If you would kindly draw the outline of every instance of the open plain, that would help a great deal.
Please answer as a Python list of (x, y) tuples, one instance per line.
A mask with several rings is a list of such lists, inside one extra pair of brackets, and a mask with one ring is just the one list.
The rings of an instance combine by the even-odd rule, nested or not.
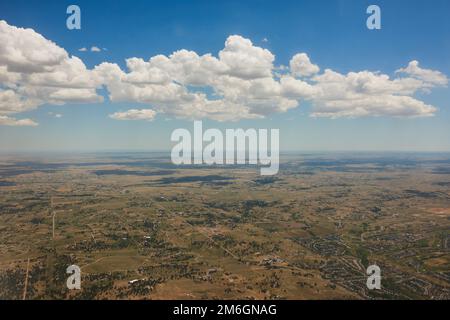
[[(36, 154), (2, 155), (0, 159), (0, 299), (165, 299), (450, 299), (450, 154), (336, 153), (283, 154), (279, 174), (272, 177), (260, 177), (258, 168), (249, 166), (173, 166), (165, 153), (103, 153), (99, 154)], [(381, 269), (381, 290), (367, 290), (366, 267), (376, 263)], [(68, 290), (66, 268), (73, 263), (81, 268), (81, 290)]]

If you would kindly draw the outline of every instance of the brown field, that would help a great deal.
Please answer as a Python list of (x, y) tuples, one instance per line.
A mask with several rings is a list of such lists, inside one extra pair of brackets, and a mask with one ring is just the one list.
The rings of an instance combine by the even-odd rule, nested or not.
[[(21, 299), (24, 293), (27, 264), (30, 259), (26, 299), (450, 299), (450, 156), (445, 154), (423, 155), (371, 154), (359, 155), (343, 154), (285, 155), (278, 176), (261, 177), (257, 168), (247, 166), (233, 167), (177, 167), (170, 164), (165, 155), (133, 154), (118, 157), (105, 154), (36, 158), (29, 156), (3, 156), (0, 161), (0, 299)], [(376, 263), (382, 270), (382, 290), (368, 290), (366, 286), (366, 266)], [(82, 290), (67, 290), (65, 269), (74, 263), (82, 269)]]

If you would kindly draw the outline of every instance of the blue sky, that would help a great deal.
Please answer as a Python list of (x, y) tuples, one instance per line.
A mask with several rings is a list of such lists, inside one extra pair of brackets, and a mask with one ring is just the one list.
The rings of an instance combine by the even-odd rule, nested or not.
[[(450, 2), (444, 0), (426, 1), (364, 1), (360, 0), (322, 1), (81, 1), (16, 1), (2, 0), (0, 4), (0, 19), (13, 26), (30, 28), (82, 60), (87, 68), (91, 69), (103, 62), (113, 62), (126, 71), (125, 60), (132, 57), (147, 59), (158, 54), (168, 55), (179, 49), (193, 50), (200, 55), (208, 53), (217, 56), (228, 36), (239, 35), (252, 41), (254, 46), (268, 49), (275, 57), (274, 65), (288, 65), (291, 58), (297, 53), (305, 52), (322, 71), (329, 68), (342, 74), (366, 70), (379, 72), (394, 77), (397, 69), (406, 67), (411, 60), (418, 60), (422, 68), (436, 70), (450, 77)], [(377, 116), (329, 118), (311, 117), (312, 101), (300, 101), (300, 106), (287, 111), (268, 114), (264, 119), (245, 119), (235, 122), (204, 119), (206, 127), (229, 128), (280, 128), (280, 145), (282, 150), (341, 150), (450, 151), (450, 90), (446, 87), (436, 87), (429, 93), (419, 91), (412, 96), (438, 109), (432, 117), (401, 117)], [(58, 106), (46, 104), (14, 116), (18, 118), (30, 118), (38, 122), (39, 126), (0, 126), (0, 150), (167, 150), (171, 147), (170, 134), (176, 128), (193, 128), (191, 119), (176, 119), (164, 113), (158, 113), (153, 121), (117, 121), (109, 117), (111, 113), (153, 106), (136, 101), (110, 102), (105, 88), (98, 92), (108, 100), (102, 103), (67, 103)], [(76, 3), (82, 10), (82, 30), (67, 30), (66, 25), (66, 7)], [(371, 4), (380, 5), (382, 15), (382, 30), (368, 30), (366, 26), (366, 8)], [(81, 52), (77, 49), (93, 46), (107, 49), (100, 52)], [(62, 114), (59, 119), (53, 114)]]

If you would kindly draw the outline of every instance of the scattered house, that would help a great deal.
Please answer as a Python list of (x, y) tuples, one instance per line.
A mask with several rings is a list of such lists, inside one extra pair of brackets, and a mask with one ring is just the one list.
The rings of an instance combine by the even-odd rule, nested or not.
[(128, 283), (129, 285), (133, 285), (133, 284), (138, 282), (141, 280), (139, 279), (132, 279), (134, 280), (130, 280)]
[(127, 282), (129, 283), (127, 284), (132, 285), (141, 281), (147, 280), (145, 279), (134, 279)]
[(285, 261), (279, 258), (275, 257), (273, 258), (267, 258), (263, 259), (260, 263), (260, 265), (270, 266), (276, 263), (282, 263)]

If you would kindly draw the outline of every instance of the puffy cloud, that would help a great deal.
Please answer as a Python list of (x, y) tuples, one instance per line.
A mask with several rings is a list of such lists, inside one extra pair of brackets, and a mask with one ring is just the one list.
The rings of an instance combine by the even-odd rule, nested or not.
[(148, 61), (138, 58), (127, 59), (127, 71), (122, 71), (117, 64), (105, 63), (95, 68), (94, 72), (106, 86), (113, 101), (126, 101), (150, 104), (158, 112), (182, 118), (207, 118), (224, 121), (264, 117), (272, 113), (283, 112), (298, 106), (301, 101), (310, 101), (313, 106), (312, 115), (324, 117), (399, 116), (413, 117), (433, 115), (438, 109), (412, 97), (417, 91), (447, 84), (447, 77), (438, 71), (421, 69), (413, 62), (403, 72), (412, 76), (391, 79), (388, 75), (377, 72), (364, 71), (341, 74), (330, 69), (320, 73), (320, 68), (311, 62), (308, 56), (304, 53), (297, 54), (291, 59), (289, 68), (274, 67), (274, 55), (267, 50), (254, 46), (251, 41), (240, 36), (231, 36), (226, 40), (224, 49), (219, 52), (217, 58), (210, 54), (199, 56), (195, 51), (179, 50), (169, 56), (159, 55), (152, 57)]
[(111, 100), (116, 101), (131, 101), (150, 104), (159, 112), (178, 117), (191, 119), (205, 117), (221, 121), (237, 120), (247, 118), (259, 118), (271, 113), (285, 111), (290, 108), (297, 106), (297, 101), (281, 96), (281, 90), (280, 83), (273, 78), (272, 73), (274, 56), (267, 50), (254, 46), (250, 40), (237, 36), (230, 36), (225, 43), (225, 48), (219, 52), (218, 58), (208, 54), (200, 56), (193, 51), (181, 50), (175, 52), (169, 56), (159, 55), (152, 57), (148, 61), (138, 58), (131, 58), (126, 61), (128, 72), (122, 71), (117, 64), (104, 63), (96, 67), (94, 71), (98, 78), (105, 83), (109, 91)]
[(225, 43), (225, 47), (219, 54), (220, 59), (227, 67), (226, 73), (232, 76), (244, 79), (250, 79), (270, 77), (273, 66), (274, 56), (269, 50), (254, 46), (250, 40), (237, 35), (229, 36)]
[(391, 80), (387, 75), (365, 71), (357, 72), (349, 72), (347, 76), (328, 69), (322, 74), (318, 75), (313, 78), (315, 88), (319, 90), (313, 96), (312, 100), (314, 105), (313, 116), (323, 116), (335, 118), (340, 117), (383, 116), (399, 116), (408, 117), (431, 116), (438, 110), (434, 107), (426, 104), (410, 96), (420, 89), (429, 86), (414, 78), (404, 78)]
[(17, 119), (6, 116), (4, 116), (0, 115), (0, 125), (13, 126), (36, 126), (39, 124), (34, 121), (30, 119), (23, 119), (17, 120)]
[(425, 86), (446, 86), (448, 83), (448, 79), (445, 75), (438, 71), (423, 69), (419, 67), (419, 61), (414, 60), (408, 63), (408, 67), (397, 70), (397, 73), (404, 73), (411, 76), (415, 78), (423, 81)]
[(141, 120), (152, 121), (157, 113), (153, 110), (149, 109), (130, 109), (130, 110), (123, 112), (117, 112), (109, 116), (113, 119), (120, 120)]
[(5, 21), (1, 20), (0, 23), (0, 65), (7, 66), (8, 71), (25, 73), (42, 72), (50, 69), (58, 65), (64, 60), (68, 58), (67, 52), (42, 36), (31, 29), (26, 29), (8, 25)]
[(412, 117), (433, 115), (438, 109), (414, 98), (413, 95), (418, 91), (446, 84), (447, 78), (441, 72), (418, 68), (418, 64), (411, 62), (408, 68), (401, 71), (412, 76), (391, 79), (388, 75), (377, 72), (364, 71), (341, 74), (330, 69), (320, 73), (320, 68), (311, 62), (305, 53), (296, 54), (291, 60), (289, 69), (273, 66), (274, 56), (267, 50), (254, 46), (250, 40), (237, 36), (229, 36), (225, 43), (225, 48), (219, 52), (218, 57), (208, 54), (200, 56), (193, 51), (179, 50), (169, 56), (157, 55), (146, 61), (139, 58), (131, 58), (126, 61), (128, 70), (123, 72), (117, 64), (101, 64), (94, 71), (109, 90), (111, 100), (116, 101), (130, 101), (151, 104), (158, 112), (183, 118), (200, 118), (205, 117), (221, 121), (264, 117), (272, 113), (283, 112), (298, 106), (301, 101), (310, 101), (314, 107), (311, 115), (325, 117), (394, 116), (405, 116)]
[[(429, 116), (436, 112), (437, 108), (417, 99), (414, 95), (419, 91), (429, 91), (435, 87), (447, 85), (448, 79), (442, 72), (422, 68), (417, 61), (411, 61), (407, 67), (397, 70), (395, 77), (366, 70), (344, 74), (326, 68), (322, 73), (318, 65), (313, 64), (306, 53), (300, 53), (293, 56), (288, 67), (274, 65), (275, 56), (268, 50), (254, 45), (250, 40), (237, 35), (228, 36), (223, 49), (215, 56), (210, 53), (200, 55), (196, 52), (183, 49), (174, 52), (170, 55), (156, 55), (147, 60), (137, 57), (127, 58), (125, 71), (115, 63), (101, 63), (91, 70), (86, 67), (82, 60), (74, 56), (69, 56), (65, 50), (30, 29), (15, 28), (0, 20), (0, 115), (8, 115), (33, 109), (44, 104), (53, 104), (101, 102), (103, 98), (97, 94), (97, 89), (105, 86), (111, 101), (149, 104), (152, 109), (134, 109), (109, 115), (113, 119), (128, 120), (133, 119), (152, 120), (157, 112), (178, 118), (193, 119), (207, 118), (222, 121), (231, 121), (262, 118), (273, 113), (285, 112), (300, 105), (304, 100), (312, 103), (312, 116), (331, 117), (388, 116), (408, 117)], [(92, 51), (101, 51), (92, 47)]]
[(8, 25), (5, 21), (0, 21), (0, 115), (18, 113), (34, 109), (43, 104), (53, 104), (101, 102), (102, 98), (96, 91), (101, 85), (96, 79), (92, 71), (87, 69), (83, 62), (75, 56), (70, 57), (65, 50), (33, 30)]
[(381, 116), (406, 117), (418, 117), (431, 116), (436, 112), (436, 108), (421, 101), (412, 98), (408, 96), (380, 95), (366, 96), (362, 95), (362, 96), (347, 100), (343, 99), (327, 100), (317, 104), (312, 115), (319, 117), (329, 117), (333, 118), (344, 117)]
[(296, 77), (308, 77), (313, 75), (319, 72), (320, 68), (316, 65), (311, 63), (310, 59), (309, 58), (306, 53), (301, 53), (294, 55), (292, 59), (290, 61), (290, 70), (293, 76)]
[(161, 64), (167, 63), (168, 59), (163, 56), (157, 56), (147, 63), (143, 59), (137, 58), (131, 58), (126, 60), (127, 67), (131, 71), (124, 77), (124, 81), (135, 84), (160, 84), (162, 85), (171, 83), (171, 78), (169, 74)]
[(100, 97), (93, 91), (88, 89), (70, 88), (61, 88), (63, 89), (58, 89), (51, 92), (48, 97), (50, 102), (54, 104), (75, 103), (81, 103), (100, 102), (104, 100)]
[(22, 112), (35, 108), (39, 104), (38, 100), (26, 98), (21, 96), (13, 90), (9, 89), (4, 90), (0, 89), (0, 115), (5, 114), (10, 114)]
[(319, 96), (320, 92), (320, 88), (312, 85), (307, 82), (294, 78), (290, 76), (282, 76), (280, 80), (281, 88), (283, 96), (290, 97), (294, 99), (312, 99), (315, 97)]
[(83, 47), (79, 49), (77, 50), (81, 52), (86, 52), (87, 50), (87, 48), (85, 47)]
[(102, 50), (96, 46), (92, 46), (91, 48), (91, 52), (99, 52)]
[(45, 87), (66, 88), (74, 88), (95, 89), (98, 85), (93, 76), (91, 71), (87, 69), (82, 60), (77, 57), (73, 57), (63, 61), (55, 68), (49, 72), (35, 73), (29, 75), (25, 78), (23, 78), (24, 82), (29, 85)]

